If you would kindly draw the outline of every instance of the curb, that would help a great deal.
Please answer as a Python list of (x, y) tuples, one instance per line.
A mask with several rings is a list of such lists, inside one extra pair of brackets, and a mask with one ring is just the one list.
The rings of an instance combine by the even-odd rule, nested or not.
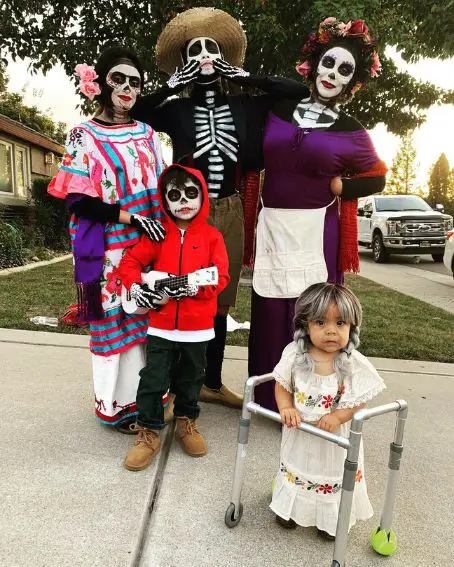
[[(0, 328), (0, 343), (13, 343), (42, 346), (69, 348), (87, 349), (89, 345), (89, 335), (83, 335), (48, 332), (37, 330), (30, 331), (14, 329), (8, 329)], [(369, 357), (370, 361), (379, 372), (410, 374), (446, 376), (454, 378), (454, 364), (440, 362)], [(225, 358), (231, 360), (240, 360), (247, 361), (248, 353), (247, 347), (233, 346), (227, 345), (225, 353)]]
[(56, 263), (64, 261), (70, 258), (72, 258), (72, 254), (65, 254), (67, 255), (57, 257), (50, 260), (27, 264), (28, 265), (4, 269), (0, 270), (0, 277), (14, 274), (20, 272), (28, 271), (37, 268)]

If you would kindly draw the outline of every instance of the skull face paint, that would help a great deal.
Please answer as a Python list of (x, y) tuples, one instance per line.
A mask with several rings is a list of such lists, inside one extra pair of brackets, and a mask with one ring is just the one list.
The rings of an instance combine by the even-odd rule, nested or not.
[(215, 73), (212, 63), (214, 59), (221, 59), (222, 55), (218, 44), (214, 39), (207, 37), (197, 37), (189, 41), (186, 50), (186, 54), (187, 62), (194, 60), (198, 61), (200, 65), (200, 71), (201, 75), (211, 75)]
[(182, 220), (191, 220), (200, 212), (202, 205), (202, 192), (196, 184), (192, 180), (188, 180), (182, 185), (177, 185), (172, 182), (169, 183), (166, 189), (165, 198), (168, 210), (175, 218)]
[(327, 50), (321, 59), (317, 68), (316, 84), (316, 88), (319, 98), (332, 100), (342, 94), (347, 87), (353, 77), (356, 66), (355, 60), (351, 52), (342, 47), (334, 47)]
[(123, 113), (128, 111), (134, 106), (141, 91), (141, 77), (139, 71), (134, 67), (127, 64), (118, 64), (111, 69), (107, 75), (106, 82), (113, 90), (112, 95), (112, 100), (113, 108), (119, 112)]

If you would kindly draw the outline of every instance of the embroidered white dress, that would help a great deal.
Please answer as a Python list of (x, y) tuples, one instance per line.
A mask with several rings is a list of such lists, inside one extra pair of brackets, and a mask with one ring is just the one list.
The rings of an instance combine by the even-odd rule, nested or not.
[[(335, 536), (341, 493), (343, 472), (346, 450), (332, 443), (302, 431), (287, 428), (283, 426), (279, 470), (276, 476), (272, 501), (270, 507), (276, 514), (287, 520), (291, 518), (298, 524), (305, 527), (314, 526)], [(335, 373), (328, 376), (323, 376), (302, 370), (295, 361), (297, 354), (297, 346), (294, 341), (284, 349), (281, 359), (273, 371), (274, 379), (294, 395), (294, 405), (300, 412), (303, 421), (315, 423), (325, 414), (330, 413), (332, 405), (338, 391), (338, 381)], [(357, 351), (352, 352), (353, 378), (344, 380), (344, 390), (336, 409), (353, 408), (365, 403), (377, 395), (386, 387), (379, 375), (366, 358)], [(363, 448), (361, 444), (350, 522), (350, 528), (358, 520), (367, 520), (374, 514), (368, 497), (365, 479)], [(350, 421), (341, 425), (336, 433), (348, 438), (350, 427)]]

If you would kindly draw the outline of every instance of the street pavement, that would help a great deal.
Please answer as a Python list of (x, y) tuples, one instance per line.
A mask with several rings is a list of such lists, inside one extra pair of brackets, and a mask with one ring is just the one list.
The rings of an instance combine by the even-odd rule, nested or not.
[(441, 308), (454, 314), (454, 278), (443, 265), (433, 263), (432, 259), (427, 256), (416, 257), (418, 263), (413, 263), (410, 257), (392, 256), (389, 263), (378, 264), (373, 261), (371, 251), (360, 248), (360, 276), (367, 278), (395, 290)]
[[(0, 330), (0, 376), (2, 399), (0, 450), (2, 456), (0, 482), (2, 509), (0, 516), (0, 565), (7, 567), (101, 566), (116, 567), (205, 567), (283, 565), (287, 567), (323, 567), (331, 565), (332, 545), (316, 537), (315, 530), (299, 528), (290, 532), (279, 528), (268, 508), (272, 479), (278, 460), (280, 432), (278, 424), (253, 416), (243, 491), (244, 515), (239, 525), (230, 531), (224, 524), (224, 513), (229, 502), (236, 446), (239, 411), (203, 403), (199, 426), (209, 445), (209, 455), (195, 460), (184, 454), (168, 433), (162, 451), (150, 470), (134, 473), (122, 469), (122, 460), (133, 439), (98, 425), (92, 414), (93, 398), (87, 337), (32, 331)], [(411, 567), (440, 567), (451, 564), (454, 553), (453, 471), (454, 451), (451, 440), (453, 427), (454, 364), (372, 359), (389, 388), (369, 405), (373, 406), (402, 398), (409, 402), (409, 417), (404, 440), (404, 451), (394, 521), (400, 547), (392, 558), (379, 557), (371, 551), (368, 541), (372, 528), (378, 525), (385, 485), (389, 443), (393, 434), (393, 417), (389, 415), (373, 419), (365, 425), (365, 447), (369, 493), (376, 513), (372, 520), (356, 525), (350, 533), (347, 567)], [(246, 377), (246, 349), (228, 346), (224, 381), (240, 390)]]

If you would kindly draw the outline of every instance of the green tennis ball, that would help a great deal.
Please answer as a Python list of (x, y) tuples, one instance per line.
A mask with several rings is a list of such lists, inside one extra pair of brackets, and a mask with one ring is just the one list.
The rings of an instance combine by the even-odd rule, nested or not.
[(372, 532), (371, 537), (371, 544), (374, 550), (379, 554), (385, 556), (391, 556), (397, 549), (397, 539), (395, 534), (393, 530), (385, 531), (378, 528)]

